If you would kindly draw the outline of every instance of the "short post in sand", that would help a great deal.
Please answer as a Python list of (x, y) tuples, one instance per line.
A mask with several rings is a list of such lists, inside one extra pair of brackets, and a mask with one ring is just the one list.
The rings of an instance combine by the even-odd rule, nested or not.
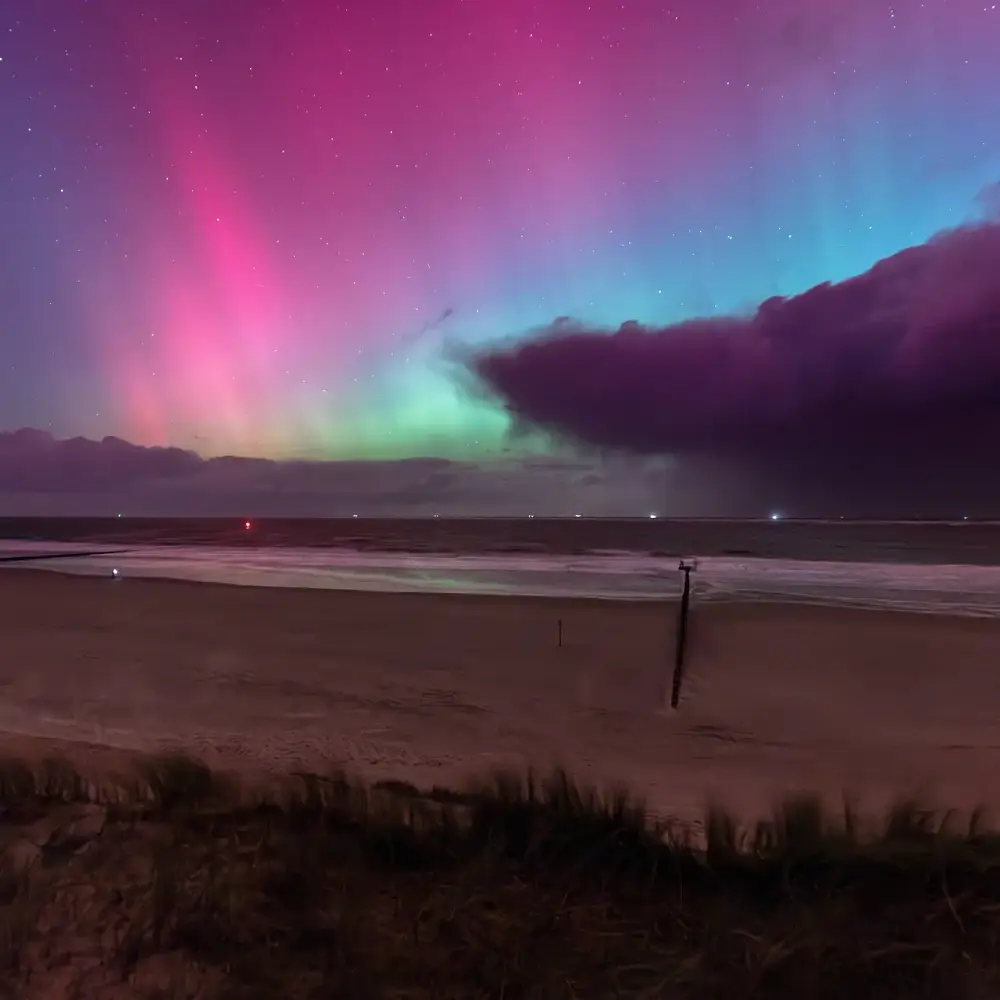
[(697, 566), (696, 562), (688, 563), (682, 559), (678, 568), (684, 575), (676, 638), (675, 661), (672, 684), (670, 704), (675, 710), (678, 706), (681, 686), (683, 678), (683, 669), (687, 638), (687, 626), (690, 603), (690, 574)]

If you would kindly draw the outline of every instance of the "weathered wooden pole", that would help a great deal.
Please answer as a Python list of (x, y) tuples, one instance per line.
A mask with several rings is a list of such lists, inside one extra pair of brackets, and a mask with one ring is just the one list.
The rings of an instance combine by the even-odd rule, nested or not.
[(680, 605), (676, 640), (675, 661), (671, 693), (671, 707), (675, 709), (678, 707), (681, 686), (683, 678), (683, 668), (687, 637), (687, 626), (690, 602), (690, 574), (695, 567), (694, 563), (685, 563), (682, 559), (678, 568), (684, 575), (683, 586)]

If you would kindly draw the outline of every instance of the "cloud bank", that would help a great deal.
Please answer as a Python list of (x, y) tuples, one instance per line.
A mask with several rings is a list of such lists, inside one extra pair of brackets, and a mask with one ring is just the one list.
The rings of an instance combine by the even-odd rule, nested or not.
[[(43, 431), (24, 429), (0, 435), (0, 516), (114, 516), (118, 511), (130, 516), (232, 516), (236, 517), (399, 516), (502, 516), (513, 515), (564, 516), (576, 511), (593, 515), (634, 516), (663, 503), (663, 463), (610, 463), (554, 457), (524, 457), (479, 463), (430, 458), (390, 461), (291, 462), (231, 457), (206, 459), (182, 449), (141, 447), (116, 438), (60, 440)], [(700, 509), (700, 499), (690, 509)]]
[(627, 321), (614, 333), (562, 319), (526, 341), (485, 347), (466, 362), (482, 387), (504, 404), (517, 422), (589, 445), (641, 454), (667, 454), (717, 462), (745, 473), (746, 481), (767, 482), (823, 507), (823, 496), (883, 507), (895, 483), (902, 503), (913, 487), (923, 488), (935, 504), (963, 504), (973, 490), (975, 502), (1000, 502), (1000, 304), (1000, 223), (990, 221), (949, 231), (876, 263), (869, 271), (841, 282), (821, 284), (795, 297), (768, 299), (749, 316), (692, 320), (657, 329)]

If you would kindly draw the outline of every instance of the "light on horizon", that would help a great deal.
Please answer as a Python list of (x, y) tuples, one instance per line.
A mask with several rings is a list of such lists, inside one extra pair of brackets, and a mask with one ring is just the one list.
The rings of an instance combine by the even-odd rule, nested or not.
[(252, 526), (251, 522), (248, 520), (244, 522), (244, 527), (247, 531), (251, 530)]
[(652, 519), (656, 519), (658, 515), (654, 512), (649, 514), (649, 518)]
[(770, 515), (770, 521), (779, 521), (782, 515), (778, 512), (772, 512)]

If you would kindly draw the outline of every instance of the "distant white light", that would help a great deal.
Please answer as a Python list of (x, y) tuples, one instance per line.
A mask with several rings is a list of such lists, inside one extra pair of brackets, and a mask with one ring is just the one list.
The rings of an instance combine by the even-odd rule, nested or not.
[(360, 516), (356, 513), (355, 513), (351, 516), (355, 519), (356, 519)]
[(650, 513), (649, 516), (650, 519), (655, 519), (657, 518), (657, 514), (655, 513)]
[(770, 515), (770, 520), (777, 521), (781, 519), (781, 514), (778, 512), (772, 512)]
[(583, 514), (577, 513), (573, 515), (576, 518), (581, 518)]
[(244, 526), (245, 530), (251, 530), (252, 526), (251, 522), (248, 520), (244, 522)]
[(116, 514), (117, 518), (122, 518), (123, 514), (119, 512), (119, 513)]
[(529, 514), (527, 515), (529, 519), (533, 519), (534, 518), (534, 514)]
[(119, 575), (119, 571), (117, 568), (113, 568), (112, 571), (112, 576), (117, 578)]

